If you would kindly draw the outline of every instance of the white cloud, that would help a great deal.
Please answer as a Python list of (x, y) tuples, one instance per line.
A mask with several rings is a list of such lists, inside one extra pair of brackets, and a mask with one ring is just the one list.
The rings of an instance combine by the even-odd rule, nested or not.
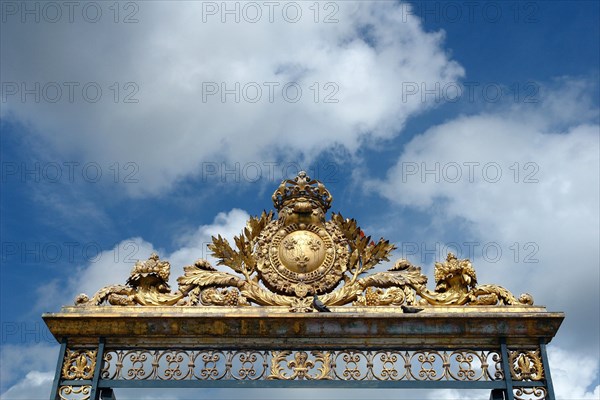
[(75, 274), (69, 286), (75, 290), (93, 295), (95, 291), (105, 286), (113, 284), (124, 284), (129, 275), (134, 262), (138, 259), (146, 260), (152, 252), (156, 251), (154, 246), (141, 238), (138, 237), (125, 240), (116, 245), (113, 249), (102, 253), (92, 262), (78, 273)]
[(58, 355), (58, 346), (40, 343), (30, 343), (13, 345), (5, 344), (0, 347), (0, 373), (2, 390), (6, 389), (0, 397), (4, 399), (17, 399), (48, 398), (48, 396), (54, 375), (54, 371)]
[[(411, 140), (383, 181), (372, 181), (368, 184), (396, 204), (416, 208), (434, 214), (438, 220), (427, 234), (432, 242), (450, 236), (461, 244), (474, 238), (481, 244), (474, 254), (479, 283), (500, 283), (517, 294), (527, 291), (532, 294), (537, 304), (547, 305), (551, 311), (566, 311), (566, 319), (558, 333), (555, 343), (579, 356), (586, 354), (598, 358), (598, 349), (600, 303), (598, 298), (600, 277), (598, 253), (599, 233), (599, 130), (596, 111), (591, 107), (582, 82), (565, 80), (562, 87), (546, 91), (542, 103), (527, 106), (504, 108), (495, 112), (460, 117), (429, 129)], [(487, 243), (496, 243), (504, 253), (495, 263), (495, 254), (483, 255), (481, 246)], [(566, 397), (568, 391), (565, 380), (556, 384)], [(438, 183), (434, 173), (423, 175), (424, 167), (433, 171), (438, 165)], [(473, 163), (473, 180), (469, 179), (469, 163)], [(540, 262), (525, 262), (524, 257), (529, 255)], [(519, 248), (519, 253), (513, 248), (515, 242)], [(462, 175), (457, 178), (456, 172), (460, 169)], [(497, 180), (497, 171), (503, 175)]]
[(596, 400), (600, 398), (600, 385), (598, 382), (599, 362), (597, 357), (587, 355), (575, 354), (566, 350), (552, 346), (548, 347), (548, 355), (557, 399), (562, 400)]
[(209, 260), (213, 266), (217, 267), (216, 260), (210, 254), (207, 245), (213, 242), (210, 237), (220, 235), (233, 243), (233, 237), (240, 234), (245, 226), (250, 216), (246, 211), (238, 209), (233, 209), (227, 213), (223, 212), (216, 215), (213, 223), (209, 225), (202, 225), (194, 232), (179, 238), (180, 248), (169, 255), (169, 259), (172, 267), (171, 283), (175, 285), (175, 279), (179, 276), (183, 275), (183, 267), (192, 264), (199, 258), (203, 258)]
[[(300, 3), (303, 15), (299, 23), (285, 22), (278, 9), (271, 24), (266, 10), (258, 23), (236, 22), (220, 23), (220, 13), (202, 21), (204, 2), (178, 2), (176, 7), (158, 2), (139, 3), (138, 24), (114, 24), (112, 10), (104, 9), (104, 17), (96, 24), (86, 22), (79, 17), (72, 23), (21, 23), (19, 18), (9, 18), (2, 28), (3, 83), (16, 84), (19, 93), (8, 96), (2, 108), (2, 118), (13, 118), (30, 127), (56, 150), (59, 157), (92, 160), (104, 166), (131, 161), (138, 163), (140, 184), (125, 186), (133, 194), (158, 194), (179, 179), (198, 173), (202, 162), (215, 161), (245, 162), (254, 161), (275, 161), (284, 153), (286, 160), (300, 161), (336, 145), (355, 151), (361, 143), (397, 135), (408, 117), (430, 107), (415, 96), (402, 101), (402, 82), (443, 83), (460, 79), (464, 70), (444, 53), (442, 32), (425, 32), (418, 19), (411, 15), (406, 6), (391, 2), (341, 2), (335, 15), (339, 23), (316, 23), (309, 3)], [(228, 88), (255, 82), (262, 87), (263, 97), (255, 104), (243, 100), (236, 104), (231, 94), (223, 104), (217, 95), (203, 100), (203, 84), (207, 82), (226, 83)], [(285, 102), (280, 91), (287, 82), (298, 82), (304, 94), (297, 103)], [(86, 82), (97, 82), (104, 92), (98, 103), (87, 103), (81, 92)], [(132, 90), (122, 87), (127, 82), (134, 82), (139, 88), (137, 104), (124, 104), (121, 98)], [(40, 82), (41, 101), (36, 103), (32, 94), (21, 100), (21, 83), (30, 88)], [(54, 97), (54, 89), (43, 90), (49, 81), (63, 86), (63, 97), (54, 104), (45, 99)], [(79, 82), (73, 104), (68, 101), (68, 89), (63, 82)], [(271, 104), (265, 82), (278, 82), (275, 99)], [(118, 102), (114, 102), (114, 81), (121, 85)], [(324, 97), (331, 94), (339, 103), (323, 103)], [(320, 88), (318, 102), (314, 103), (316, 81)], [(320, 19), (334, 10), (321, 10)], [(334, 95), (335, 86), (324, 86), (331, 81), (340, 89)]]
[(28, 400), (47, 399), (51, 390), (52, 382), (54, 378), (54, 372), (46, 372), (32, 371), (27, 373), (24, 379), (23, 379), (3, 393), (2, 398), (6, 400), (15, 400), (19, 399)]
[[(489, 400), (489, 391), (476, 390), (462, 393), (451, 390), (437, 390), (433, 391), (420, 389), (363, 389), (359, 388), (349, 389), (303, 389), (299, 388), (289, 389), (260, 389), (246, 388), (244, 389), (218, 389), (198, 390), (194, 389), (170, 390), (139, 390), (135, 389), (117, 390), (116, 395), (119, 400), (158, 399), (166, 399), (173, 400), (177, 399), (186, 400), (198, 398), (209, 400), (237, 399), (242, 398), (250, 400), (279, 400), (283, 399), (296, 400), (308, 399), (321, 400), (335, 400), (339, 399), (358, 400), (390, 400), (394, 399), (413, 400), (435, 399), (456, 400), (476, 399), (481, 400)], [(472, 397), (465, 397), (464, 393), (470, 393)]]
[(37, 292), (39, 297), (36, 309), (42, 309), (48, 311), (59, 308), (62, 304), (72, 305), (76, 295), (84, 293), (91, 297), (102, 287), (115, 284), (125, 284), (135, 261), (140, 260), (146, 260), (152, 252), (157, 252), (162, 260), (168, 260), (171, 265), (171, 272), (169, 283), (174, 291), (177, 287), (176, 278), (183, 275), (183, 267), (194, 263), (197, 259), (202, 258), (208, 259), (215, 267), (217, 262), (209, 253), (206, 247), (211, 241), (211, 237), (219, 234), (232, 242), (234, 236), (240, 234), (250, 216), (245, 210), (233, 209), (231, 211), (218, 213), (212, 224), (199, 226), (196, 231), (176, 239), (180, 247), (170, 254), (139, 237), (123, 240), (112, 249), (100, 253), (86, 265), (72, 273), (72, 278), (67, 282), (66, 289), (64, 282), (53, 281), (38, 288)]
[(130, 273), (133, 264), (139, 259), (145, 260), (155, 250), (153, 245), (138, 237), (134, 237), (121, 241), (113, 249), (102, 252), (89, 260), (88, 264), (72, 271), (67, 282), (55, 280), (49, 282), (36, 288), (38, 300), (34, 309), (47, 312), (55, 310), (64, 305), (73, 305), (75, 296), (81, 293), (86, 293), (89, 297), (102, 287), (114, 284), (124, 284)]

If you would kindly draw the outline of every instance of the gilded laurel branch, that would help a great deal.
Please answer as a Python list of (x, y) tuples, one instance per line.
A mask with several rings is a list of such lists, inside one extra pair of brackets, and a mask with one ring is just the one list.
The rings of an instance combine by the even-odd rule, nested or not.
[(350, 258), (347, 269), (351, 274), (351, 278), (348, 284), (352, 285), (357, 280), (358, 276), (366, 272), (382, 261), (389, 261), (388, 256), (396, 247), (387, 240), (381, 239), (376, 243), (372, 241), (370, 236), (366, 236), (357, 224), (356, 219), (345, 219), (341, 214), (332, 213), (332, 220), (340, 229), (347, 240), (350, 248)]
[(273, 218), (273, 212), (266, 213), (264, 210), (260, 218), (252, 217), (249, 220), (246, 227), (240, 235), (235, 237), (234, 240), (237, 250), (233, 249), (227, 240), (219, 236), (211, 238), (213, 243), (208, 246), (212, 252), (214, 257), (218, 259), (218, 265), (226, 265), (238, 273), (243, 274), (246, 279), (250, 279), (250, 275), (255, 272), (256, 260), (254, 253), (254, 248), (260, 234), (266, 226)]

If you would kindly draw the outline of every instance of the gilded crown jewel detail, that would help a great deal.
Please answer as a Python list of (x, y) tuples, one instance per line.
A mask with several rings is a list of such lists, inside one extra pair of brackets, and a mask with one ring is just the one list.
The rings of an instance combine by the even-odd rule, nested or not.
[(285, 206), (302, 198), (314, 201), (326, 212), (330, 207), (333, 199), (330, 193), (320, 181), (310, 178), (305, 171), (300, 171), (294, 179), (283, 180), (279, 187), (273, 194), (272, 198), (275, 208), (279, 211)]

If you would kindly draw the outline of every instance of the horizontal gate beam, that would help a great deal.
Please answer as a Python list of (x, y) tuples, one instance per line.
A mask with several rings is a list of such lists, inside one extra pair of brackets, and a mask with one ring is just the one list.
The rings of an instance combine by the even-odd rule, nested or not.
[[(258, 380), (254, 381), (242, 380), (205, 381), (195, 380), (177, 381), (155, 380), (151, 381), (137, 380), (128, 381), (120, 380), (102, 380), (98, 383), (99, 388), (339, 388), (367, 388), (390, 389), (404, 388), (419, 389), (502, 389), (506, 387), (504, 381), (467, 381), (463, 382), (455, 381), (352, 381), (328, 380)], [(539, 386), (541, 385), (529, 382), (525, 386)]]

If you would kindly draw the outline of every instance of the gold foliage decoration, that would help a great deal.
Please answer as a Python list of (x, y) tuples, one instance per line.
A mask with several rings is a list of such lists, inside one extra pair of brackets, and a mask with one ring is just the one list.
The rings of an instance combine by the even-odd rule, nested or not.
[(295, 179), (283, 181), (272, 197), (278, 214), (276, 219), (273, 211), (264, 212), (258, 217), (251, 217), (242, 232), (233, 238), (233, 245), (220, 235), (213, 237), (209, 248), (217, 261), (217, 265), (229, 268), (230, 272), (216, 269), (206, 260), (201, 259), (184, 268), (184, 275), (177, 279), (179, 289), (172, 292), (168, 283), (170, 264), (153, 253), (146, 261), (137, 261), (125, 285), (112, 285), (101, 289), (90, 299), (84, 294), (78, 296), (75, 303), (83, 307), (103, 304), (152, 306), (165, 305), (190, 306), (283, 306), (294, 312), (312, 312), (312, 300), (315, 295), (327, 306), (341, 306), (352, 304), (356, 306), (447, 305), (530, 305), (534, 302), (530, 294), (524, 294), (517, 298), (505, 288), (497, 285), (478, 285), (475, 269), (469, 259), (459, 259), (450, 252), (444, 262), (436, 262), (434, 271), (435, 287), (433, 291), (427, 289), (427, 277), (421, 273), (421, 268), (403, 259), (398, 260), (389, 271), (366, 274), (382, 261), (388, 261), (395, 246), (383, 238), (375, 241), (364, 233), (355, 219), (344, 218), (340, 213), (333, 213), (328, 221), (324, 216), (331, 204), (332, 197), (322, 183), (301, 172)]
[(351, 285), (356, 281), (358, 276), (366, 272), (382, 261), (389, 261), (388, 257), (395, 246), (382, 238), (376, 243), (372, 241), (370, 236), (366, 236), (357, 224), (356, 219), (344, 219), (341, 214), (332, 213), (332, 220), (341, 230), (348, 242), (350, 249), (350, 258), (347, 269), (352, 275), (351, 279), (349, 283)]

